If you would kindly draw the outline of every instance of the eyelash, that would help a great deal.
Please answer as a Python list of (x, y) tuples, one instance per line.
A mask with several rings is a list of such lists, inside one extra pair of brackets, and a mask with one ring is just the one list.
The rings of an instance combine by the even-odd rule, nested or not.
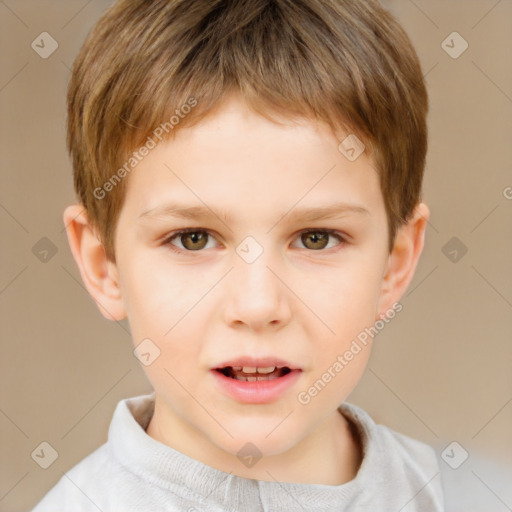
[[(197, 253), (204, 252), (204, 249), (195, 251), (182, 249), (176, 246), (170, 242), (184, 234), (193, 233), (206, 233), (210, 237), (215, 238), (209, 230), (198, 228), (190, 228), (173, 232), (165, 239), (164, 244), (170, 248), (173, 252), (181, 254), (186, 253)], [(296, 238), (300, 238), (302, 234), (315, 233), (325, 233), (338, 239), (339, 243), (336, 247), (347, 244), (347, 237), (336, 231), (336, 230), (324, 228), (322, 229), (307, 229), (298, 233)], [(328, 251), (330, 249), (323, 249), (315, 250), (304, 248), (309, 252), (317, 252), (319, 253)]]

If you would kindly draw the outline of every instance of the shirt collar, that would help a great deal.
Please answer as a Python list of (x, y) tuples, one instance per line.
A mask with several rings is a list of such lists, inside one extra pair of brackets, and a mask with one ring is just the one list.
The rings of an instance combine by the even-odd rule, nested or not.
[(344, 403), (338, 409), (357, 430), (362, 447), (363, 459), (356, 477), (349, 482), (340, 485), (302, 484), (252, 480), (220, 471), (190, 457), (150, 437), (145, 430), (153, 414), (155, 393), (121, 400), (117, 405), (109, 430), (108, 443), (120, 464), (148, 482), (181, 496), (190, 496), (199, 506), (214, 505), (228, 507), (241, 512), (253, 512), (271, 509), (278, 503), (281, 510), (325, 510), (334, 503), (346, 506), (364, 487), (360, 484), (372, 477), (373, 485), (378, 484), (375, 480), (387, 478), (380, 472), (370, 475), (372, 469), (382, 467), (381, 455), (370, 441), (376, 425), (366, 412), (351, 404)]

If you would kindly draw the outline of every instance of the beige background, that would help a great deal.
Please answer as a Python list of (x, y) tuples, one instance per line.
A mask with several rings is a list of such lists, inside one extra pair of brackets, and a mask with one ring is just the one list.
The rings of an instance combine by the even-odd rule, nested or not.
[[(430, 145), (424, 191), (432, 213), (425, 250), (412, 285), (403, 298), (404, 311), (380, 333), (365, 376), (348, 400), (363, 407), (379, 422), (433, 445), (440, 453), (455, 439), (470, 455), (460, 469), (443, 468), (450, 483), (465, 486), (469, 502), (496, 512), (512, 510), (511, 478), (512, 464), (512, 256), (511, 217), (512, 175), (512, 2), (508, 0), (394, 0), (385, 2), (403, 23), (418, 51), (430, 90)], [(0, 91), (2, 187), (0, 193), (0, 222), (2, 237), (0, 280), (1, 336), (0, 457), (0, 511), (27, 511), (69, 469), (105, 441), (111, 416), (119, 399), (152, 391), (133, 353), (126, 322), (121, 326), (103, 319), (83, 287), (69, 250), (61, 219), (62, 208), (73, 201), (71, 170), (65, 147), (65, 94), (70, 66), (86, 34), (109, 1), (6, 0), (0, 3), (1, 65)], [(31, 47), (32, 40), (46, 30), (60, 45), (48, 59), (41, 58)], [(469, 43), (469, 48), (457, 59), (450, 58), (440, 44), (455, 30)], [(43, 440), (58, 451), (58, 459), (45, 471), (30, 456)], [(442, 250), (453, 236), (468, 249), (458, 262), (451, 261)], [(31, 250), (45, 236), (58, 252), (42, 263)], [(459, 499), (448, 491), (450, 503)]]

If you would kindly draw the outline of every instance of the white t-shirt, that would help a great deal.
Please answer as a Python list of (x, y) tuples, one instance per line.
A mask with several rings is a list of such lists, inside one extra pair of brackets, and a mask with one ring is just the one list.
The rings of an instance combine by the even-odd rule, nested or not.
[(154, 410), (154, 393), (122, 400), (117, 404), (109, 430), (108, 441), (68, 471), (31, 512), (198, 512), (202, 511), (263, 512), (329, 511), (372, 512), (444, 512), (443, 497), (438, 459), (432, 447), (375, 423), (365, 411), (355, 405), (344, 403), (338, 409), (357, 429), (362, 444), (363, 460), (356, 477), (343, 485), (299, 484), (251, 480), (220, 471), (185, 455), (153, 439), (145, 431)]

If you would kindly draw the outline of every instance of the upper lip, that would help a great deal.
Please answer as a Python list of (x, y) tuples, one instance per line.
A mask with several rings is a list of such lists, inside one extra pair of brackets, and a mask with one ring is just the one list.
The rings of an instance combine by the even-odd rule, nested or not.
[(240, 356), (224, 362), (212, 368), (215, 369), (220, 369), (228, 367), (248, 367), (265, 368), (274, 366), (279, 368), (286, 367), (292, 370), (300, 370), (301, 368), (288, 361), (272, 356), (264, 357)]

